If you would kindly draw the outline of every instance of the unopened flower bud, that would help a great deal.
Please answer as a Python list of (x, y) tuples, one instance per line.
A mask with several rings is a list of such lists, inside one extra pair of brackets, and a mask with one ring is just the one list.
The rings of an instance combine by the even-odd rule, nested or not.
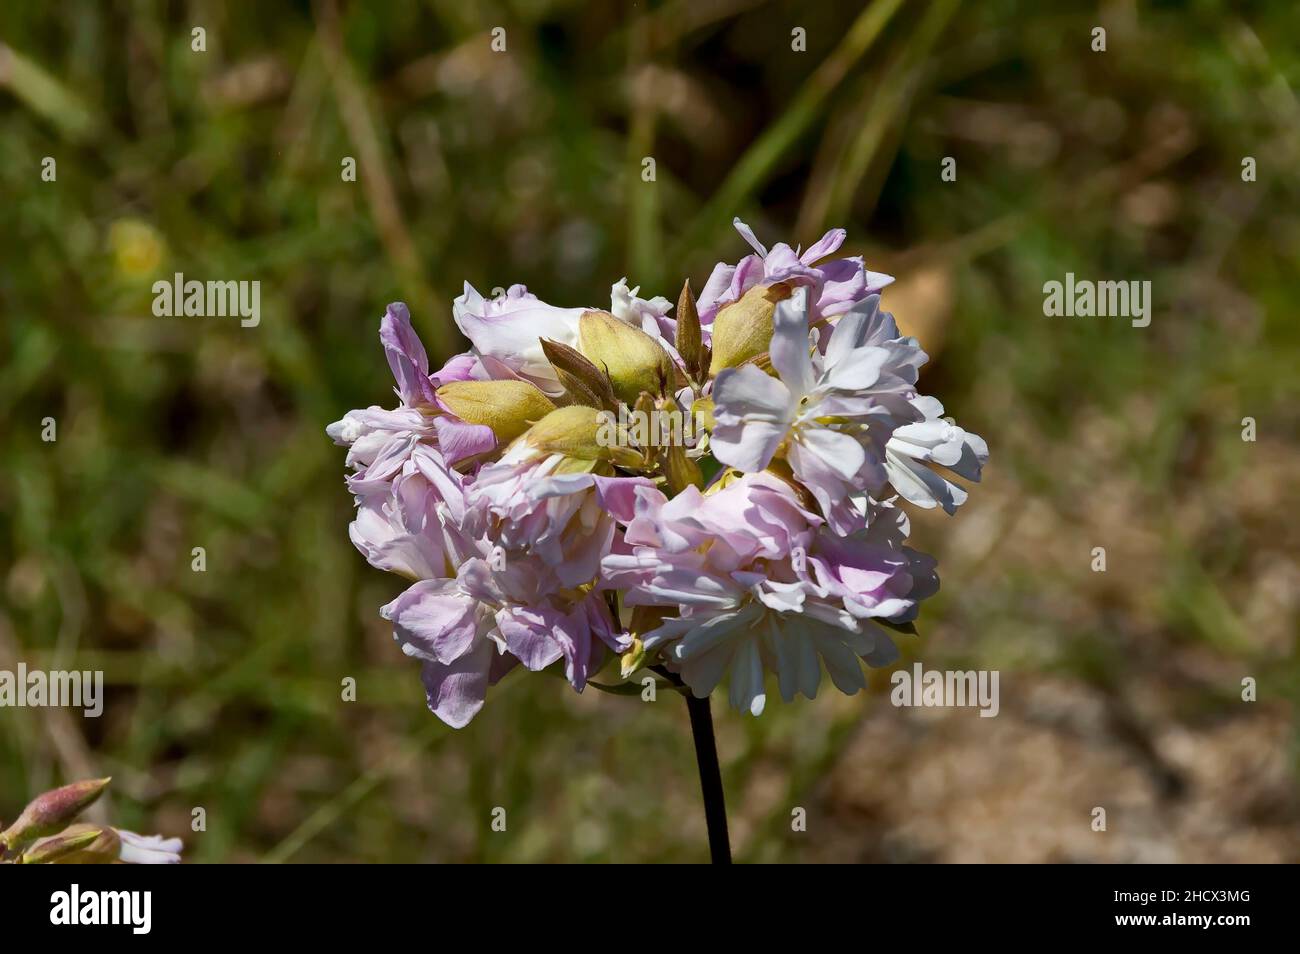
[(117, 830), (111, 827), (100, 828), (96, 826), (79, 824), (71, 826), (62, 834), (56, 837), (62, 838), (82, 829), (97, 831), (99, 836), (79, 850), (62, 856), (54, 860), (54, 864), (109, 864), (119, 860), (121, 854), (122, 842)]
[(460, 381), (447, 383), (437, 390), (438, 399), (451, 413), (470, 423), (489, 426), (500, 442), (508, 442), (518, 436), (555, 409), (555, 405), (534, 385), (526, 381), (500, 380), (496, 381)]
[(605, 312), (589, 311), (582, 315), (579, 326), (581, 352), (597, 366), (606, 369), (616, 395), (626, 403), (633, 404), (643, 390), (658, 396), (671, 388), (675, 375), (671, 359), (660, 343), (643, 331)]
[(607, 375), (578, 350), (562, 343), (541, 338), (541, 347), (572, 402), (617, 411), (618, 402)]
[(676, 347), (689, 375), (698, 381), (708, 362), (707, 350), (702, 341), (701, 327), (695, 298), (691, 291), (689, 281), (687, 279), (680, 295), (676, 312)]
[(773, 333), (773, 317), (776, 304), (791, 296), (791, 287), (783, 282), (768, 286), (754, 286), (738, 300), (724, 307), (718, 312), (712, 327), (712, 360), (710, 366), (710, 375), (715, 375), (725, 368), (737, 366), (747, 359), (769, 350)]
[(79, 814), (97, 800), (110, 782), (110, 777), (77, 782), (43, 793), (31, 801), (12, 825), (0, 834), (0, 848), (18, 849), (38, 839), (59, 833), (77, 818)]
[(41, 864), (58, 863), (63, 860), (74, 856), (93, 845), (104, 833), (105, 829), (89, 825), (75, 825), (62, 833), (39, 841), (25, 852), (17, 861), (21, 864)]
[(643, 458), (630, 448), (618, 425), (617, 420), (610, 412), (583, 405), (574, 405), (554, 410), (527, 431), (522, 439), (533, 450), (548, 454), (556, 453), (582, 460), (609, 460), (627, 466), (638, 466)]
[(675, 495), (689, 486), (702, 488), (704, 484), (702, 472), (698, 464), (686, 455), (685, 448), (679, 444), (672, 444), (665, 450), (664, 472), (670, 489)]

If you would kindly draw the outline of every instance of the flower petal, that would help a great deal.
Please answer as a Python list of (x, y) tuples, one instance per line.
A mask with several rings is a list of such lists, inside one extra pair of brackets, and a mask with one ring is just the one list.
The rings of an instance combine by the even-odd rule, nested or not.
[(483, 706), (494, 658), (497, 654), (494, 643), (484, 638), (473, 651), (447, 664), (426, 661), (422, 669), (422, 679), (425, 686), (428, 707), (445, 723), (454, 728), (461, 728), (468, 724)]
[(427, 354), (412, 325), (408, 308), (403, 302), (391, 303), (381, 321), (380, 339), (385, 349), (390, 367), (398, 384), (399, 393), (404, 405), (432, 404), (435, 396), (434, 388), (429, 376), (429, 367)]
[(788, 431), (792, 417), (793, 403), (789, 389), (780, 381), (771, 377), (753, 364), (722, 371), (715, 381), (713, 393), (715, 426), (711, 439), (711, 447), (718, 460), (746, 472), (753, 472), (765, 468)]
[(802, 287), (796, 289), (791, 297), (778, 303), (774, 313), (774, 330), (769, 350), (771, 362), (794, 399), (798, 400), (811, 392), (814, 384), (814, 371), (812, 363), (807, 310), (808, 290)]

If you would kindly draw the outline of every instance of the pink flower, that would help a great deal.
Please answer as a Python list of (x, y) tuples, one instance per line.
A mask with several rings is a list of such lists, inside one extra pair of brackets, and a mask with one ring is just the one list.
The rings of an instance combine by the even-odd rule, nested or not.
[(490, 537), (508, 551), (525, 551), (541, 559), (552, 569), (562, 586), (571, 587), (593, 582), (599, 571), (600, 561), (614, 541), (617, 519), (631, 519), (635, 486), (652, 486), (650, 480), (601, 476), (588, 469), (572, 472), (574, 466), (591, 468), (595, 462), (577, 462), (558, 454), (532, 455), (522, 444), (499, 462), (482, 468), (469, 491), (467, 528), (470, 532)]
[(515, 661), (504, 656), (504, 645), (496, 631), (492, 610), (464, 591), (457, 579), (422, 580), (406, 590), (397, 599), (381, 608), (381, 615), (394, 623), (394, 635), (405, 653), (420, 660), (428, 705), (439, 718), (454, 728), (464, 727), (484, 705), (488, 686), (506, 673)]
[(473, 345), (473, 353), (483, 364), (492, 379), (516, 376), (532, 382), (550, 396), (562, 395), (564, 390), (542, 350), (540, 339), (544, 337), (576, 348), (578, 341), (578, 321), (586, 308), (561, 309), (543, 302), (521, 285), (512, 285), (500, 298), (486, 299), (467, 282), (462, 293), (453, 303), (453, 315), (457, 325)]
[(437, 381), (428, 374), (428, 357), (412, 326), (405, 305), (391, 304), (381, 322), (380, 334), (402, 404), (392, 411), (376, 407), (352, 411), (326, 429), (336, 444), (348, 447), (347, 464), (356, 470), (346, 481), (357, 505), (357, 515), (349, 530), (351, 539), (372, 565), (414, 579), (447, 575), (459, 548), (452, 541), (462, 537), (457, 525), (463, 515), (463, 478), (450, 465), (492, 451), (497, 442), (490, 428), (469, 424), (452, 415), (437, 399)]
[(366, 409), (354, 410), (327, 427), (327, 433), (336, 445), (348, 447), (346, 464), (358, 472), (357, 480), (364, 479), (364, 473), (374, 467), (373, 479), (386, 483), (397, 473), (411, 446), (422, 441), (436, 442), (437, 431), (430, 418), (417, 409), (402, 407), (390, 411), (374, 405)]
[(894, 280), (891, 276), (866, 270), (862, 258), (858, 256), (822, 261), (839, 249), (847, 235), (844, 229), (833, 229), (802, 254), (781, 242), (769, 250), (758, 241), (749, 226), (736, 217), (734, 224), (737, 230), (756, 252), (734, 266), (718, 263), (700, 294), (697, 306), (701, 321), (710, 325), (722, 306), (738, 300), (751, 287), (785, 282), (810, 288), (811, 315), (815, 322), (841, 314), (855, 304), (880, 291)]
[(606, 648), (621, 652), (628, 645), (626, 634), (615, 624), (601, 594), (589, 589), (554, 590), (554, 577), (544, 561), (535, 556), (508, 553), (495, 567), (488, 561), (470, 561), (460, 573), (461, 587), (492, 612), (499, 643), (531, 671), (539, 671), (563, 659), (565, 676), (578, 692), (584, 688), (588, 675), (601, 665)]
[(915, 613), (915, 604), (938, 584), (926, 559), (865, 535), (839, 537), (801, 505), (791, 486), (768, 473), (750, 474), (706, 496), (691, 487), (670, 501), (655, 489), (638, 489), (636, 515), (624, 536), (630, 552), (611, 554), (602, 562), (609, 584), (624, 590), (629, 605), (657, 605), (676, 613), (642, 638), (647, 651), (660, 650), (697, 697), (706, 696), (728, 674), (732, 706), (758, 716), (765, 706), (764, 672), (776, 672), (780, 693), (788, 702), (797, 693), (815, 697), (824, 663), (838, 689), (850, 694), (865, 686), (860, 660), (876, 666), (890, 663), (898, 654), (886, 631), (872, 620), (902, 621)]
[(325, 430), (336, 444), (349, 447), (348, 464), (357, 469), (356, 482), (352, 487), (354, 494), (373, 490), (373, 481), (386, 482), (396, 475), (414, 446), (423, 443), (439, 447), (451, 463), (489, 452), (495, 447), (496, 441), (490, 428), (466, 423), (448, 412), (438, 401), (436, 393), (437, 381), (430, 376), (427, 354), (412, 326), (408, 309), (400, 302), (389, 306), (381, 322), (380, 337), (396, 380), (401, 406), (392, 412), (373, 406), (365, 410), (353, 410)]
[(449, 467), (440, 452), (426, 445), (416, 445), (402, 463), (400, 469), (387, 483), (365, 482), (357, 495), (357, 516), (348, 530), (353, 543), (372, 566), (415, 580), (455, 576), (455, 567), (470, 555), (479, 555), (481, 546), (464, 532), (464, 476)]
[[(482, 709), (489, 687), (514, 668), (559, 669), (579, 692), (612, 652), (624, 654), (619, 672), (666, 664), (701, 698), (727, 678), (732, 705), (757, 715), (766, 703), (766, 675), (773, 672), (783, 698), (818, 693), (823, 666), (846, 694), (864, 687), (862, 664), (885, 665), (898, 655), (888, 629), (907, 632), (920, 604), (939, 587), (934, 560), (905, 546), (909, 526), (898, 500), (954, 511), (966, 494), (936, 467), (976, 481), (989, 453), (983, 441), (943, 417), (943, 406), (915, 389), (925, 354), (878, 306), (889, 276), (867, 272), (860, 257), (835, 258), (846, 233), (832, 229), (805, 253), (781, 243), (768, 250), (736, 219), (755, 254), (715, 269), (697, 304), (701, 325), (680, 322), (689, 370), (675, 347), (680, 325), (667, 298), (645, 298), (623, 278), (611, 287), (609, 313), (551, 306), (517, 284), (489, 301), (467, 283), (452, 312), (472, 346), (433, 372), (404, 305), (390, 305), (379, 329), (400, 404), (352, 411), (326, 430), (346, 451), (356, 508), (350, 538), (370, 564), (414, 582), (381, 610), (405, 653), (419, 659), (429, 707), (450, 726), (463, 727)], [(673, 411), (700, 416), (705, 430), (664, 442), (657, 417)], [(755, 288), (743, 310), (730, 311), (714, 336), (714, 317)], [(634, 614), (636, 638), (620, 622), (637, 606), (659, 610)], [(552, 367), (543, 338), (578, 350), (551, 349)], [(716, 346), (706, 369), (700, 342)], [(707, 492), (700, 487), (722, 465)]]
[(634, 489), (653, 485), (644, 479), (604, 477), (589, 471), (557, 473), (569, 459), (557, 454), (535, 454), (524, 445), (469, 480), (442, 466), (436, 452), (419, 448), (414, 456), (415, 473), (394, 481), (394, 499), (404, 499), (406, 480), (419, 481), (410, 513), (391, 504), (357, 532), (388, 564), (383, 569), (424, 568), (426, 576), (381, 610), (406, 653), (420, 659), (429, 707), (455, 728), (467, 724), (483, 705), (487, 688), (518, 662), (536, 672), (562, 661), (566, 678), (580, 692), (608, 649), (621, 652), (628, 647), (627, 635), (616, 624), (597, 586), (600, 562), (615, 543), (619, 519), (632, 519)]
[(425, 580), (415, 584), (381, 610), (381, 615), (394, 623), (394, 634), (406, 654), (422, 660), (422, 675), (430, 710), (456, 729), (468, 723), (484, 704), (487, 689), (519, 662), (537, 672), (563, 659), (566, 679), (581, 692), (590, 673), (600, 666), (607, 647), (619, 652), (627, 647), (626, 636), (617, 628), (601, 595), (592, 591), (561, 591), (554, 589), (555, 576), (541, 559), (522, 554), (503, 554), (497, 550), (489, 559), (472, 559), (462, 564), (455, 580)]

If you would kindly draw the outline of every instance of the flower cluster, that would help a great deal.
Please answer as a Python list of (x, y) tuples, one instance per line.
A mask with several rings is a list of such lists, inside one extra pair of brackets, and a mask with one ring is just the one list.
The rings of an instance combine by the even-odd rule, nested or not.
[(13, 823), (0, 832), (0, 863), (35, 864), (179, 864), (182, 842), (178, 838), (166, 839), (160, 836), (144, 836), (110, 826), (76, 822), (77, 817), (103, 794), (111, 780), (104, 778), (72, 783), (43, 793), (32, 800)]
[[(488, 688), (519, 664), (534, 672), (556, 666), (578, 692), (618, 655), (617, 678), (627, 679), (643, 668), (674, 675), (701, 698), (727, 678), (732, 705), (758, 715), (765, 705), (769, 672), (784, 699), (817, 694), (824, 668), (836, 687), (849, 694), (865, 685), (861, 664), (886, 665), (898, 655), (890, 632), (909, 632), (920, 602), (939, 587), (933, 559), (904, 545), (910, 527), (898, 501), (953, 512), (967, 494), (947, 473), (977, 481), (988, 454), (985, 442), (943, 417), (943, 405), (915, 389), (926, 355), (880, 306), (880, 292), (893, 279), (866, 269), (861, 257), (834, 257), (846, 235), (835, 229), (803, 253), (782, 243), (768, 250), (737, 220), (755, 255), (715, 268), (697, 302), (686, 285), (675, 309), (665, 298), (644, 299), (623, 280), (612, 287), (610, 309), (554, 308), (518, 285), (488, 300), (467, 284), (452, 313), (472, 347), (434, 371), (403, 304), (390, 305), (379, 329), (401, 404), (353, 411), (326, 430), (346, 452), (357, 510), (350, 537), (372, 566), (408, 577), (413, 585), (381, 610), (406, 654), (420, 659), (429, 707), (450, 726), (465, 726), (483, 705)], [(704, 422), (665, 441), (658, 429), (626, 426), (636, 416), (685, 413)]]

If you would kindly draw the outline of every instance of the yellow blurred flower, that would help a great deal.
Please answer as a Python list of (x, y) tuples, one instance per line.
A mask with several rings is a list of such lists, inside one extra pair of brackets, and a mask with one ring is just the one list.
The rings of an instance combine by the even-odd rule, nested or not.
[(160, 234), (149, 223), (136, 219), (119, 219), (110, 226), (108, 237), (109, 246), (113, 254), (115, 267), (119, 274), (130, 279), (153, 276), (166, 254), (165, 244)]

